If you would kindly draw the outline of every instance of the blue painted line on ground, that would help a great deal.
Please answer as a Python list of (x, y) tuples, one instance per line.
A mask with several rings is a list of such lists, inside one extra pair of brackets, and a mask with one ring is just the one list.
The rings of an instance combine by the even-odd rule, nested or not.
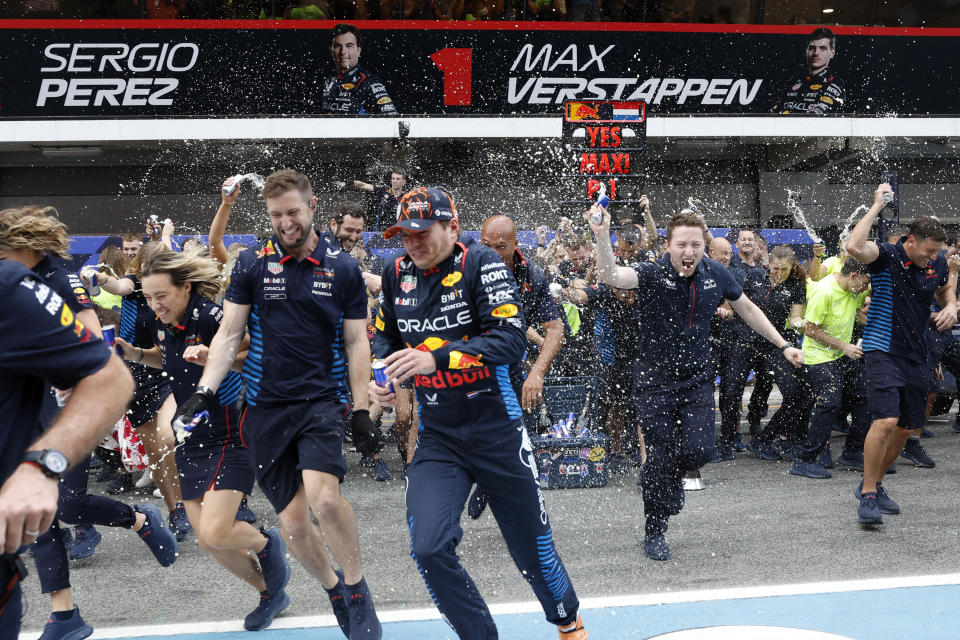
[[(956, 609), (960, 599), (960, 585), (947, 585), (804, 595), (797, 595), (604, 608), (584, 610), (581, 615), (592, 639), (639, 639), (679, 630), (728, 625), (767, 625), (814, 630), (845, 636), (855, 640), (901, 640), (921, 637), (925, 640), (953, 640), (958, 637)], [(495, 617), (502, 640), (530, 640), (556, 637), (554, 627), (545, 621), (541, 613), (499, 615)], [(384, 625), (383, 640), (437, 640), (457, 637), (443, 621), (433, 620), (388, 623)], [(344, 637), (339, 628), (323, 628), (266, 630), (258, 633), (256, 638), (274, 640), (337, 640)], [(226, 632), (153, 637), (148, 640), (251, 640), (248, 632)]]

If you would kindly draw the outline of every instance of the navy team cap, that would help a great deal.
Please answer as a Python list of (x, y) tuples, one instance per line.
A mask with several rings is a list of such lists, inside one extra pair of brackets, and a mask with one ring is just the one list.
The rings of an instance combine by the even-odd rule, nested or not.
[(388, 239), (394, 236), (402, 229), (414, 232), (422, 232), (427, 230), (438, 220), (452, 220), (458, 217), (457, 210), (451, 195), (445, 190), (439, 187), (420, 187), (404, 194), (398, 204), (398, 213), (396, 223), (384, 231), (384, 238)]

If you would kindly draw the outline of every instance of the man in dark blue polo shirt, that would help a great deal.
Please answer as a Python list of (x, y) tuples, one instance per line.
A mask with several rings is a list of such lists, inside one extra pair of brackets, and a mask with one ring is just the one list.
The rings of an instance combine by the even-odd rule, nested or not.
[(604, 213), (601, 225), (590, 224), (597, 238), (598, 274), (602, 282), (621, 289), (637, 289), (637, 307), (640, 329), (635, 378), (636, 409), (647, 453), (642, 482), (646, 518), (644, 552), (650, 559), (667, 560), (670, 554), (664, 536), (669, 516), (679, 514), (684, 502), (682, 479), (684, 471), (698, 469), (712, 459), (715, 446), (713, 376), (709, 343), (710, 322), (724, 299), (748, 325), (780, 349), (794, 367), (803, 364), (802, 352), (789, 344), (745, 295), (731, 273), (719, 263), (704, 256), (708, 231), (701, 217), (684, 211), (672, 217), (667, 226), (667, 252), (659, 261), (617, 267), (610, 240), (608, 212), (596, 205), (590, 211)]
[[(346, 383), (350, 385), (353, 404), (351, 424), (358, 449), (365, 452), (374, 429), (368, 413), (367, 384), (370, 378), (370, 353), (366, 330), (366, 296), (359, 265), (352, 257), (320, 238), (312, 225), (317, 202), (307, 176), (288, 169), (269, 175), (262, 191), (275, 234), (260, 251), (243, 252), (236, 262), (224, 303), (224, 318), (209, 350), (209, 356), (196, 393), (178, 408), (177, 415), (190, 416), (213, 405), (214, 393), (230, 370), (246, 326), (252, 338), (243, 371), (248, 406), (240, 420), (240, 434), (251, 450), (258, 484), (277, 512), (287, 546), (308, 571), (325, 585), (342, 631), (352, 640), (381, 638), (381, 629), (361, 567), (356, 515), (339, 488), (347, 469), (342, 444), (350, 408), (346, 403)], [(335, 572), (324, 549), (324, 537), (343, 572)], [(321, 524), (323, 538), (310, 520), (311, 507)]]
[[(926, 331), (931, 320), (940, 331), (957, 323), (956, 269), (960, 264), (952, 256), (950, 267), (941, 253), (947, 235), (933, 218), (919, 217), (911, 224), (906, 235), (895, 244), (873, 242), (867, 238), (879, 214), (887, 204), (883, 199), (884, 194), (892, 193), (891, 185), (884, 183), (877, 188), (871, 208), (852, 230), (846, 245), (849, 254), (867, 266), (871, 274), (872, 296), (863, 338), (868, 405), (874, 418), (864, 444), (864, 477), (855, 494), (860, 500), (858, 519), (861, 524), (870, 526), (882, 524), (882, 514), (898, 514), (901, 508), (888, 495), (881, 483), (885, 470), (900, 456), (911, 430), (922, 428), (925, 420), (928, 375)], [(942, 310), (933, 315), (930, 310), (935, 297)]]
[[(527, 340), (537, 346), (539, 354), (525, 374), (522, 362), (510, 369), (511, 381), (524, 409), (523, 421), (528, 431), (536, 428), (535, 412), (542, 399), (542, 392), (544, 381), (563, 341), (564, 326), (559, 309), (550, 294), (546, 277), (538, 265), (527, 261), (519, 249), (515, 224), (511, 218), (503, 215), (496, 215), (485, 220), (481, 228), (481, 243), (495, 251), (514, 275), (518, 285), (524, 319), (527, 329)], [(482, 488), (477, 487), (468, 501), (468, 515), (475, 519), (479, 518), (488, 502)], [(537, 331), (536, 325), (543, 331), (543, 336)]]
[[(17, 555), (23, 545), (32, 542), (51, 525), (58, 508), (59, 481), (74, 462), (81, 461), (123, 414), (134, 387), (126, 368), (89, 329), (84, 326), (61, 297), (24, 266), (12, 260), (0, 260), (0, 294), (6, 303), (0, 313), (0, 415), (5, 416), (0, 432), (0, 606), (0, 640), (15, 640), (19, 634), (21, 611), (19, 579), (26, 573)], [(40, 436), (40, 411), (47, 383), (74, 391), (52, 426)]]

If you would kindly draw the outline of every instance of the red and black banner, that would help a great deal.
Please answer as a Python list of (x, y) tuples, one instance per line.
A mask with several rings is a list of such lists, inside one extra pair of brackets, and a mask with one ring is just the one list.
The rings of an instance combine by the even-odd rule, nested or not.
[[(805, 50), (812, 27), (793, 27), (587, 23), (440, 23), (369, 21), (356, 23), (364, 40), (359, 64), (365, 72), (380, 76), (401, 115), (465, 115), (562, 114), (565, 101), (609, 100), (646, 103), (651, 114), (760, 114), (773, 112), (790, 97), (794, 113), (806, 97), (819, 107), (813, 113), (853, 115), (948, 115), (960, 113), (960, 29), (836, 28), (837, 41), (828, 76), (843, 92), (826, 92), (818, 79), (808, 79)], [(325, 79), (336, 74), (329, 47), (332, 22), (202, 21), (0, 21), (0, 119), (96, 117), (304, 116), (321, 114)]]

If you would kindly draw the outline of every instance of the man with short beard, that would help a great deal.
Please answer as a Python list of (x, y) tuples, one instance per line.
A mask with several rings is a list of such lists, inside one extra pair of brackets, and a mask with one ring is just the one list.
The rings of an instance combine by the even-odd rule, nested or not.
[[(287, 547), (308, 571), (324, 585), (342, 631), (352, 640), (379, 640), (382, 632), (362, 570), (356, 514), (339, 489), (348, 468), (342, 449), (348, 414), (357, 449), (364, 454), (373, 444), (373, 425), (369, 416), (367, 383), (370, 379), (370, 354), (367, 333), (367, 299), (358, 263), (345, 252), (320, 239), (312, 224), (318, 201), (305, 174), (283, 169), (267, 177), (262, 191), (274, 234), (260, 251), (245, 251), (238, 256), (225, 298), (222, 323), (209, 348), (208, 358), (196, 392), (177, 408), (177, 418), (189, 422), (196, 414), (212, 408), (216, 390), (231, 368), (249, 320), (250, 350), (243, 367), (247, 406), (238, 426), (248, 447), (259, 486), (276, 511)], [(343, 571), (334, 571), (324, 547), (325, 541)], [(349, 383), (353, 406), (348, 405), (344, 387)], [(324, 535), (311, 522), (311, 508)]]
[(590, 223), (597, 240), (597, 270), (601, 281), (613, 287), (636, 290), (640, 336), (635, 367), (635, 394), (637, 415), (644, 438), (647, 455), (642, 481), (645, 516), (644, 554), (654, 560), (668, 560), (671, 554), (664, 537), (669, 516), (678, 514), (684, 505), (682, 478), (684, 471), (698, 469), (712, 458), (715, 444), (713, 379), (708, 340), (710, 323), (723, 299), (756, 331), (781, 350), (785, 358), (797, 367), (803, 363), (802, 351), (791, 347), (744, 292), (729, 271), (719, 263), (704, 256), (708, 229), (702, 219), (694, 214), (678, 213), (667, 224), (667, 252), (660, 260), (623, 267), (617, 266), (610, 239), (608, 211), (595, 204), (590, 212), (603, 214), (601, 225)]

